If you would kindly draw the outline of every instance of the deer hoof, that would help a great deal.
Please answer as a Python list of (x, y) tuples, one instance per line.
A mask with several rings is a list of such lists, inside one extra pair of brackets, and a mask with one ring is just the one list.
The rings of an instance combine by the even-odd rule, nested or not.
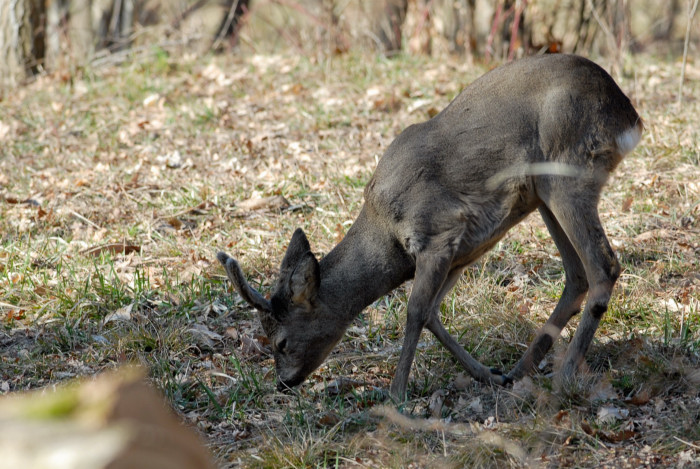
[(492, 375), (492, 381), (502, 386), (507, 386), (513, 384), (513, 380), (509, 375), (505, 374), (499, 369), (495, 368), (491, 368), (490, 371)]

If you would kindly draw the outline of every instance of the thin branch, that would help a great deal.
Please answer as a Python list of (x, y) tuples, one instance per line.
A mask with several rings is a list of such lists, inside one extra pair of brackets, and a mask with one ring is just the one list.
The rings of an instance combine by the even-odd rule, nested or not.
[(225, 23), (220, 30), (218, 35), (212, 45), (212, 49), (217, 50), (221, 44), (226, 33), (228, 29), (231, 25), (235, 17), (235, 14), (239, 4), (240, 0), (236, 0), (231, 6), (227, 14), (226, 18)]

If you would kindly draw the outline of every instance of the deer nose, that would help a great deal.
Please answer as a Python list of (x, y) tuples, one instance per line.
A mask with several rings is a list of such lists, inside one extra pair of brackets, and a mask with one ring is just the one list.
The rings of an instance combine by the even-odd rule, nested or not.
[(276, 385), (277, 391), (284, 392), (290, 392), (293, 388), (297, 386), (303, 382), (306, 376), (297, 376), (290, 379), (284, 380), (280, 379)]
[(277, 391), (286, 393), (291, 391), (291, 389), (286, 383), (282, 381), (278, 381), (277, 385), (276, 387)]

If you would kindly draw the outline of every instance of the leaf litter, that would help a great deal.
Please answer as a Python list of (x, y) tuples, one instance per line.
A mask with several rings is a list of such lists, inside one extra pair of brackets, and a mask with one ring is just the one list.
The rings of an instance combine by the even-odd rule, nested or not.
[[(0, 113), (0, 232), (0, 318), (0, 393), (10, 393), (104, 370), (126, 360), (144, 364), (173, 407), (207, 437), (222, 466), (246, 465), (284, 448), (305, 448), (316, 463), (331, 453), (367, 463), (407, 453), (450, 465), (476, 454), (491, 464), (593, 467), (636, 458), (648, 465), (698, 464), (700, 401), (698, 394), (700, 198), (696, 101), (688, 101), (681, 115), (671, 110), (673, 63), (637, 61), (635, 84), (624, 78), (622, 88), (631, 90), (649, 128), (640, 147), (619, 166), (601, 200), (601, 216), (625, 270), (589, 355), (589, 376), (565, 393), (553, 389), (551, 371), (557, 362), (556, 351), (543, 362), (542, 371), (508, 389), (494, 389), (467, 378), (430, 338), (424, 342), (412, 375), (412, 398), (401, 414), (370, 412), (388, 386), (399, 349), (407, 289), (400, 289), (362, 315), (325, 365), (294, 395), (276, 394), (270, 348), (253, 313), (227, 285), (213, 255), (221, 248), (236, 254), (256, 287), (267, 293), (292, 231), (300, 225), (308, 232), (314, 252), (324, 256), (344, 234), (362, 205), (362, 190), (384, 149), (404, 127), (430, 117), (484, 70), (451, 60), (445, 63), (397, 58), (393, 61), (341, 55), (324, 65), (295, 56), (171, 58), (169, 73), (157, 73), (139, 62), (119, 69), (98, 69), (67, 84), (48, 76), (6, 98)], [(541, 222), (533, 216), (514, 229), (484, 260), (469, 269), (453, 297), (454, 309), (468, 311), (448, 319), (456, 334), (474, 330), (460, 337), (484, 360), (512, 364), (563, 288), (560, 260)], [(305, 445), (310, 437), (319, 441), (313, 449)]]

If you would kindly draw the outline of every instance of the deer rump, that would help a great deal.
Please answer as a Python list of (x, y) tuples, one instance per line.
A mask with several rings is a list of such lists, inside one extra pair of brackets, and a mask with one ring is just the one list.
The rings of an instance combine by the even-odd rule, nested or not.
[[(561, 378), (573, 375), (584, 358), (621, 269), (602, 228), (597, 209), (600, 193), (612, 171), (641, 138), (643, 123), (627, 97), (604, 70), (586, 58), (570, 55), (545, 55), (523, 59), (492, 70), (469, 85), (445, 109), (429, 121), (407, 127), (386, 150), (364, 192), (365, 205), (342, 241), (318, 262), (301, 228), (295, 231), (281, 265), (279, 278), (268, 301), (248, 284), (238, 263), (223, 252), (217, 256), (240, 295), (257, 310), (274, 354), (279, 390), (298, 385), (323, 362), (356, 316), (369, 304), (411, 278), (415, 278), (408, 303), (405, 338), (391, 387), (392, 394), (403, 399), (421, 330), (428, 328), (470, 374), (480, 381), (507, 384), (524, 376), (540, 362), (571, 317), (579, 312), (587, 296), (581, 321), (569, 345), (559, 373)], [(441, 325), (439, 305), (466, 267), (495, 245), (511, 227), (537, 208), (560, 252), (565, 273), (565, 288), (553, 312), (515, 367), (506, 374), (478, 363)]]

